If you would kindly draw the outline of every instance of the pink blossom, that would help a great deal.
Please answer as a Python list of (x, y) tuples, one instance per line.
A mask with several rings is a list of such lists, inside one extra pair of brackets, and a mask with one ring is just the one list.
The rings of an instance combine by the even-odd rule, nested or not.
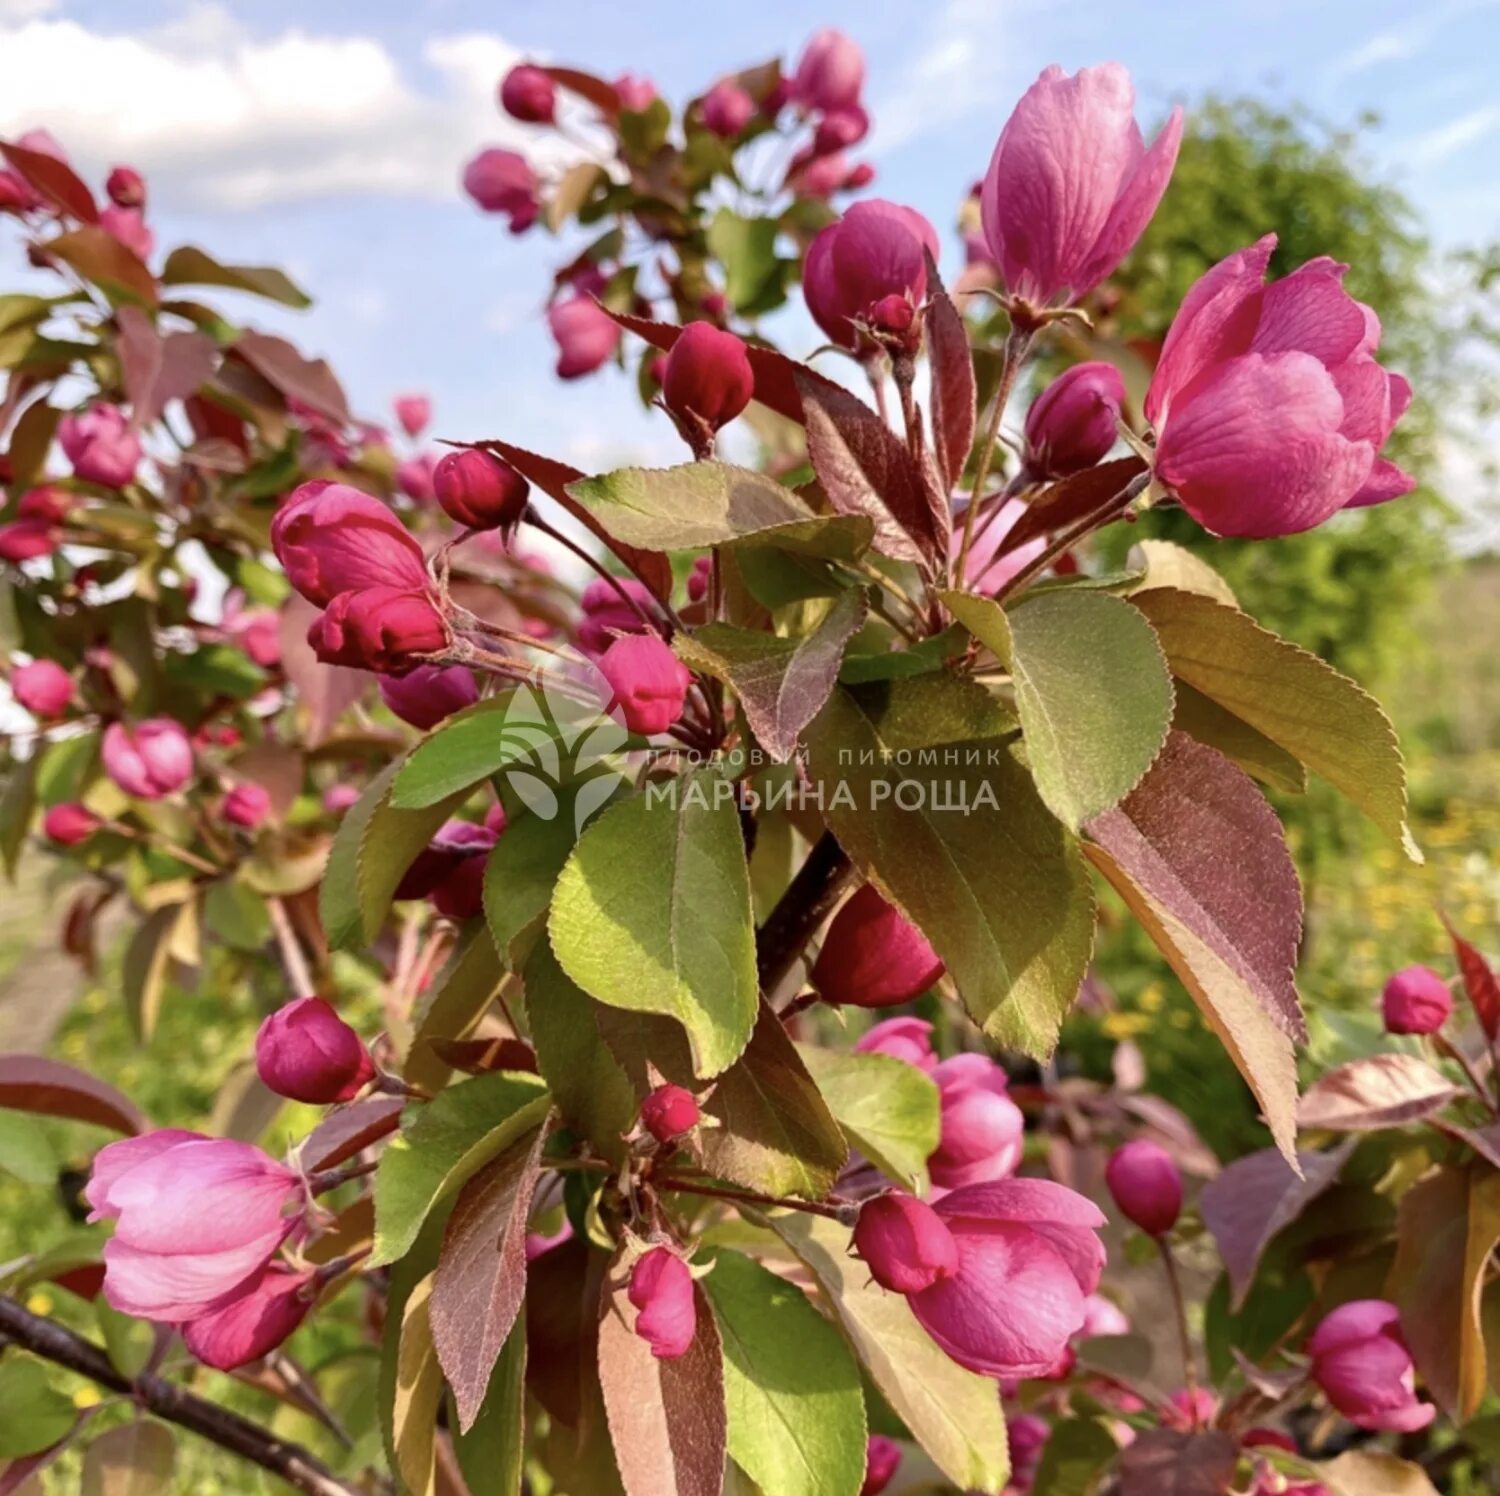
[(118, 407), (100, 402), (81, 412), (75, 412), (63, 418), (58, 427), (58, 441), (76, 476), (85, 481), (109, 488), (121, 488), (133, 479), (142, 454), (139, 438), (130, 428), (127, 418)]
[(1157, 437), (1156, 472), (1190, 514), (1214, 534), (1256, 538), (1296, 533), (1318, 525), (1343, 508), (1383, 502), (1410, 491), (1416, 481), (1378, 454), (1412, 397), (1408, 382), (1375, 362), (1381, 330), (1373, 310), (1351, 298), (1340, 284), (1347, 267), (1321, 257), (1267, 287), (1263, 279), (1277, 239), (1271, 234), (1210, 269), (1188, 293), (1170, 329), (1144, 405)]
[(887, 902), (873, 884), (865, 883), (846, 900), (830, 924), (810, 977), (825, 1002), (880, 1009), (909, 1002), (928, 990), (943, 974), (946, 967), (918, 928)]
[(272, 1262), (221, 1306), (188, 1322), (183, 1329), (184, 1342), (196, 1360), (222, 1371), (229, 1371), (260, 1359), (278, 1347), (296, 1330), (312, 1306), (315, 1275), (310, 1271), (297, 1271)]
[(1134, 1139), (1116, 1149), (1106, 1165), (1106, 1184), (1118, 1208), (1131, 1222), (1150, 1235), (1160, 1237), (1171, 1230), (1181, 1211), (1183, 1192), (1182, 1178), (1176, 1162), (1166, 1150), (1147, 1139)]
[(73, 803), (63, 803), (48, 808), (43, 818), (43, 834), (50, 840), (60, 846), (74, 846), (88, 840), (101, 825), (100, 818), (81, 804)]
[(476, 155), (465, 167), (462, 179), (463, 189), (484, 212), (503, 215), (508, 218), (510, 233), (520, 234), (532, 226), (540, 215), (539, 184), (534, 171), (524, 157), (515, 151), (498, 148), (487, 148)]
[(648, 1342), (656, 1359), (673, 1359), (687, 1353), (696, 1333), (696, 1309), (694, 1284), (687, 1264), (669, 1247), (654, 1247), (638, 1259), (631, 1273), (627, 1293), (630, 1302), (638, 1311), (634, 1332)]
[[(975, 522), (974, 539), (964, 566), (964, 579), (969, 586), (991, 595), (999, 591), (1044, 553), (1049, 543), (1044, 533), (1000, 555), (1007, 537), (1027, 511), (1028, 506), (1020, 498), (1011, 498), (978, 515)], [(955, 526), (950, 553), (956, 561), (962, 542), (962, 524)]]
[(906, 1295), (916, 1293), (958, 1272), (959, 1249), (949, 1228), (930, 1205), (909, 1194), (893, 1191), (868, 1199), (861, 1208), (853, 1233), (853, 1246), (877, 1282), (886, 1289)]
[(645, 584), (634, 578), (607, 579), (599, 578), (586, 586), (580, 600), (583, 617), (578, 630), (579, 646), (590, 655), (601, 655), (618, 635), (643, 633), (649, 626), (642, 616), (648, 619), (656, 615), (655, 598)]
[(312, 603), (325, 607), (339, 593), (377, 587), (394, 587), (415, 591), (425, 590), (429, 580), (421, 546), (391, 510), (376, 499), (346, 485), (320, 480), (302, 484), (280, 508), (271, 523), (271, 543), (293, 587)]
[(155, 237), (139, 209), (111, 205), (101, 210), (98, 225), (143, 261), (148, 261), (154, 251)]
[(465, 666), (420, 665), (402, 677), (382, 676), (379, 682), (381, 695), (387, 707), (401, 720), (425, 732), (453, 714), (477, 702), (479, 698), (478, 686), (472, 671)]
[(1124, 381), (1113, 364), (1098, 361), (1075, 364), (1045, 388), (1028, 410), (1025, 426), (1027, 469), (1041, 479), (1057, 478), (1092, 467), (1105, 457), (1117, 440), (1117, 425), (1125, 399)]
[(617, 638), (599, 658), (598, 669), (611, 691), (605, 710), (618, 713), (630, 732), (649, 737), (665, 731), (681, 718), (692, 677), (690, 671), (656, 634), (632, 634)]
[(935, 1187), (946, 1190), (1003, 1179), (1014, 1174), (1021, 1160), (1024, 1144), (1024, 1115), (1008, 1095), (1005, 1072), (984, 1054), (964, 1053), (939, 1063), (932, 1073), (940, 1093), (941, 1129), (939, 1146), (929, 1159), (929, 1171)]
[(143, 721), (132, 727), (122, 722), (111, 723), (105, 730), (102, 741), (101, 758), (105, 772), (126, 794), (145, 800), (158, 800), (182, 788), (192, 777), (194, 764), (191, 743), (185, 730), (172, 719), (157, 718)]
[(1410, 1433), (1427, 1426), (1436, 1415), (1436, 1408), (1416, 1397), (1413, 1361), (1402, 1333), (1399, 1308), (1385, 1300), (1354, 1300), (1335, 1309), (1322, 1320), (1306, 1347), (1312, 1358), (1311, 1374), (1336, 1409), (1357, 1426), (1368, 1430)]
[(432, 405), (429, 396), (419, 393), (409, 393), (396, 396), (392, 403), (394, 412), (400, 425), (409, 437), (416, 438), (430, 423), (432, 416)]
[(1382, 1013), (1386, 1031), (1393, 1034), (1431, 1034), (1440, 1030), (1452, 1014), (1453, 998), (1447, 982), (1432, 967), (1413, 965), (1394, 973), (1386, 983), (1382, 997)]
[(518, 121), (529, 123), (549, 124), (554, 121), (556, 109), (556, 86), (552, 78), (540, 68), (523, 62), (511, 68), (502, 80), (499, 91), (499, 101), (503, 110)]
[(893, 296), (915, 308), (925, 299), (927, 287), (926, 252), (937, 258), (939, 246), (933, 226), (915, 210), (879, 198), (854, 204), (841, 220), (821, 230), (808, 249), (804, 269), (804, 293), (810, 313), (835, 345), (852, 350), (860, 345), (860, 325), (872, 322), (875, 308)]
[(901, 1446), (893, 1440), (882, 1435), (870, 1435), (867, 1442), (865, 1474), (858, 1496), (880, 1496), (895, 1476), (903, 1458)]
[(487, 452), (469, 448), (447, 453), (438, 462), (432, 476), (432, 486), (439, 505), (457, 523), (472, 529), (513, 531), (525, 513), (531, 486), (514, 467)]
[(793, 72), (791, 88), (793, 98), (805, 109), (823, 111), (845, 109), (858, 105), (865, 78), (865, 60), (861, 48), (848, 36), (833, 28), (821, 28), (808, 40)]
[(932, 1023), (909, 1015), (885, 1020), (872, 1026), (854, 1045), (855, 1053), (887, 1055), (904, 1061), (929, 1074), (934, 1071), (938, 1062), (931, 1045)]
[(749, 94), (735, 82), (725, 79), (714, 84), (703, 98), (701, 106), (703, 122), (708, 130), (724, 139), (733, 139), (741, 133), (755, 116), (756, 106)]
[(323, 998), (304, 996), (286, 1004), (265, 1019), (257, 1034), (255, 1052), (257, 1072), (266, 1086), (277, 1095), (312, 1104), (327, 1105), (351, 1100), (375, 1075), (373, 1062), (355, 1030)]
[(621, 340), (621, 330), (604, 309), (590, 296), (579, 294), (568, 299), (554, 302), (547, 312), (549, 328), (558, 347), (557, 376), (566, 381), (592, 373), (613, 356)]
[(75, 687), (72, 676), (53, 660), (41, 659), (13, 667), (10, 677), (11, 691), (17, 703), (35, 716), (45, 719), (57, 718), (64, 714), (73, 700)]
[(270, 792), (263, 786), (251, 781), (242, 781), (231, 788), (221, 806), (221, 816), (227, 823), (246, 829), (255, 829), (267, 818), (272, 808)]
[(339, 593), (309, 629), (308, 641), (322, 662), (398, 675), (417, 667), (423, 656), (441, 652), (448, 644), (448, 628), (428, 592), (385, 586), (375, 586)]

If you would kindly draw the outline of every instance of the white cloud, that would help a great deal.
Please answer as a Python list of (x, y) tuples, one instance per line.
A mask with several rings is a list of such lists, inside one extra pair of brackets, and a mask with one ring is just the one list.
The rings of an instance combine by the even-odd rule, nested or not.
[(1500, 131), (1500, 105), (1488, 104), (1476, 108), (1442, 125), (1404, 142), (1398, 149), (1399, 157), (1409, 165), (1417, 167), (1432, 167), (1472, 145)]
[(1429, 9), (1422, 15), (1402, 25), (1392, 27), (1374, 34), (1334, 60), (1329, 69), (1329, 78), (1335, 82), (1345, 80), (1382, 64), (1404, 61), (1424, 51), (1444, 30), (1450, 22), (1473, 11), (1493, 8), (1496, 0), (1450, 0)]
[(462, 162), (483, 144), (512, 145), (539, 154), (535, 133), (501, 116), (493, 98), (497, 80), (519, 53), (494, 34), (444, 35), (426, 43), (421, 59), (437, 76), (429, 87), (418, 86), (379, 39), (360, 35), (318, 35), (296, 28), (256, 38), (221, 4), (197, 4), (165, 28), (127, 34), (98, 32), (66, 18), (16, 19), (15, 10), (36, 0), (0, 1), (0, 133), (14, 133), (39, 123), (51, 129), (83, 164), (95, 170), (117, 160), (138, 161), (179, 206), (241, 209), (350, 193), (437, 201), (455, 195)]
[(57, 8), (58, 0), (0, 0), (0, 24), (8, 24), (26, 21), (54, 12)]

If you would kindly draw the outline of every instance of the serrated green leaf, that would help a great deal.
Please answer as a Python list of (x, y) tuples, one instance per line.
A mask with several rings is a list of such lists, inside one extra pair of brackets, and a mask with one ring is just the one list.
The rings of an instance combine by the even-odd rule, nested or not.
[(0, 1110), (0, 1171), (8, 1174), (24, 1183), (34, 1185), (56, 1184), (60, 1163), (47, 1130), (35, 1119), (19, 1112)]
[(938, 1089), (929, 1077), (914, 1067), (890, 1056), (837, 1051), (813, 1045), (797, 1045), (798, 1052), (850, 1144), (897, 1183), (918, 1194), (925, 1194), (928, 1183), (926, 1161), (940, 1142), (940, 1111)]
[(1150, 627), (1129, 603), (1101, 592), (1071, 591), (1030, 597), (1007, 612), (991, 599), (952, 592), (943, 595), (944, 604), (1011, 672), (1031, 770), (1042, 800), (1072, 829), (1120, 802), (1144, 775), (1164, 743), (1172, 718), (1173, 688), (1165, 659)]
[(923, 1330), (904, 1299), (873, 1284), (864, 1265), (851, 1254), (849, 1229), (825, 1218), (785, 1212), (766, 1220), (812, 1273), (829, 1300), (857, 1356), (880, 1391), (920, 1445), (950, 1480), (964, 1491), (995, 1493), (1004, 1490), (1010, 1469), (1005, 1422), (993, 1380), (968, 1371), (949, 1358)]
[(790, 638), (715, 622), (674, 640), (675, 651), (688, 666), (722, 681), (736, 693), (754, 735), (777, 762), (787, 762), (795, 751), (799, 734), (825, 703), (837, 677), (845, 645), (866, 619), (867, 605), (861, 592), (850, 590), (837, 599), (817, 627), (804, 637)]
[(841, 1335), (809, 1302), (800, 1289), (740, 1253), (721, 1250), (702, 1284), (711, 1301), (723, 1344), (729, 1454), (761, 1488), (778, 1496), (857, 1496), (865, 1471), (866, 1426), (859, 1372)]
[(1102, 1420), (1071, 1418), (1054, 1423), (1037, 1468), (1034, 1489), (1049, 1496), (1093, 1496), (1100, 1473), (1118, 1457), (1120, 1445)]
[(376, 1221), (371, 1267), (392, 1263), (407, 1253), (433, 1208), (450, 1199), (475, 1173), (523, 1133), (541, 1124), (552, 1102), (540, 1078), (511, 1072), (492, 1072), (452, 1086), (429, 1101), (407, 1109), (402, 1129), (385, 1148), (376, 1175), (374, 1193)]
[(602, 1002), (625, 1009), (663, 1014), (679, 1021), (687, 1032), (697, 1073), (704, 1078), (720, 1073), (743, 1051), (756, 1017), (759, 1000), (748, 872), (737, 810), (728, 782), (711, 768), (648, 789), (612, 807), (587, 827), (559, 877), (549, 920), (550, 937), (559, 962), (573, 981)]
[(1039, 1055), (1051, 1053), (1063, 1017), (1074, 1001), (1092, 950), (1093, 898), (1075, 839), (1050, 814), (1002, 736), (1007, 716), (979, 684), (943, 672), (917, 678), (851, 688), (840, 686), (805, 735), (812, 779), (821, 787), (828, 825), (859, 868), (922, 929), (947, 966), (970, 1013), (999, 1044)]
[(738, 311), (753, 306), (771, 284), (776, 272), (775, 245), (779, 228), (774, 218), (746, 218), (727, 207), (721, 207), (710, 222), (707, 233), (708, 249), (724, 266), (727, 298)]

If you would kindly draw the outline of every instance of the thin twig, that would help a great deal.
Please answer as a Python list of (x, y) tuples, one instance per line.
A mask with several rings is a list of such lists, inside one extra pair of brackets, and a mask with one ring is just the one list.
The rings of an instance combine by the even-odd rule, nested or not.
[(279, 952), (295, 997), (311, 996), (316, 992), (310, 969), (287, 914), (283, 900), (278, 897), (268, 897), (266, 904)]
[(807, 941), (837, 901), (853, 873), (853, 866), (831, 833), (826, 831), (813, 847), (798, 872), (757, 933), (757, 961), (761, 989), (773, 994), (804, 949)]
[(1165, 1238), (1158, 1236), (1156, 1240), (1168, 1282), (1177, 1325), (1185, 1388), (1187, 1392), (1193, 1427), (1199, 1427), (1197, 1401), (1197, 1376), (1195, 1359), (1187, 1320), (1185, 1303), (1175, 1261)]

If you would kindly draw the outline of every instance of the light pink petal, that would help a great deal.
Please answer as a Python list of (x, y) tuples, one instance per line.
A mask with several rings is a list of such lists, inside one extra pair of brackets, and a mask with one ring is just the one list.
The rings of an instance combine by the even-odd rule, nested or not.
[(1375, 456), (1372, 443), (1350, 441), (1338, 432), (1343, 418), (1343, 402), (1328, 371), (1311, 354), (1289, 352), (1270, 355), (1248, 354), (1219, 366), (1194, 386), (1166, 426), (1158, 447), (1157, 472), (1196, 520), (1217, 535), (1258, 538), (1296, 533), (1321, 523), (1346, 504), (1368, 477)]
[(1367, 331), (1363, 308), (1342, 288), (1341, 279), (1348, 267), (1324, 257), (1309, 261), (1284, 278), (1269, 285), (1264, 292), (1260, 319), (1250, 350), (1262, 353), (1297, 351), (1311, 353), (1327, 366), (1339, 363), (1358, 354)]
[(1412, 398), (1412, 386), (1405, 376), (1397, 372), (1388, 371), (1390, 390), (1391, 423), (1393, 427), (1400, 420), (1410, 406)]
[(1275, 234), (1268, 234), (1252, 245), (1224, 259), (1204, 274), (1188, 291), (1168, 333), (1145, 403), (1146, 417), (1161, 430), (1176, 396), (1212, 365), (1247, 351), (1256, 329), (1264, 290), (1263, 280), (1277, 241)]
[(179, 1129), (160, 1129), (136, 1137), (128, 1138), (107, 1145), (94, 1157), (89, 1184), (84, 1189), (84, 1198), (92, 1208), (88, 1220), (92, 1222), (116, 1216), (119, 1208), (110, 1199), (111, 1188), (125, 1173), (181, 1143), (203, 1139), (203, 1134)]
[(1347, 1302), (1325, 1316), (1309, 1339), (1306, 1350), (1315, 1357), (1336, 1349), (1358, 1343), (1393, 1330), (1399, 1333), (1400, 1312), (1395, 1304), (1383, 1299), (1364, 1299)]
[(1079, 271), (1073, 289), (1075, 296), (1082, 295), (1109, 276), (1134, 246), (1153, 216), (1170, 180), (1179, 152), (1183, 127), (1183, 110), (1175, 106), (1169, 119), (1126, 183), (1098, 240)]
[(955, 1191), (937, 1208), (952, 1227), (960, 1220), (982, 1222), (986, 1220), (1044, 1222), (1066, 1227), (1098, 1229), (1106, 1225), (1106, 1217), (1090, 1200), (1075, 1191), (1053, 1181), (1035, 1178), (1018, 1178), (979, 1185)]
[(106, 1243), (103, 1252), (105, 1267), (104, 1295), (111, 1305), (125, 1313), (166, 1323), (180, 1323), (218, 1307), (264, 1267), (290, 1233), (292, 1222), (287, 1222), (278, 1230), (244, 1241), (232, 1251), (167, 1254), (138, 1250), (117, 1237)]
[[(994, 515), (981, 514), (976, 521), (976, 536), (965, 564), (965, 581), (971, 586), (978, 585), (992, 595), (1046, 550), (1048, 537), (1040, 536), (1027, 542), (994, 561), (1006, 537), (1025, 512), (1026, 506), (1022, 500), (1013, 498), (1006, 501)], [(956, 525), (951, 546), (952, 555), (956, 558), (962, 542), (962, 527)]]
[(1335, 1406), (1347, 1416), (1358, 1417), (1405, 1408), (1415, 1400), (1411, 1357), (1404, 1347), (1385, 1335), (1381, 1334), (1316, 1355), (1313, 1375)]

